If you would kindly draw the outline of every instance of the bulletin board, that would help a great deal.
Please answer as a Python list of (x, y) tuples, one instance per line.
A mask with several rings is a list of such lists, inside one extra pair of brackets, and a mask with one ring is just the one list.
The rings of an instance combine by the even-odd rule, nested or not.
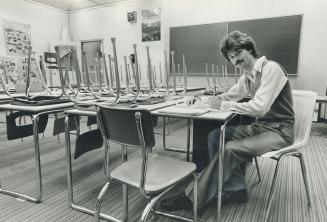
[(31, 40), (30, 25), (6, 20), (2, 20), (2, 23), (5, 37), (5, 41), (7, 52), (8, 55), (13, 56), (27, 56), (28, 54), (29, 45), (31, 44)]
[[(5, 56), (0, 57), (0, 63), (4, 68), (6, 72), (2, 72), (8, 88), (12, 89), (16, 88), (16, 92), (21, 92), (25, 88), (26, 82), (27, 69), (28, 67), (27, 63), (29, 50), (29, 46), (31, 45), (31, 35), (30, 26), (31, 25), (3, 19), (2, 22), (2, 27), (4, 38), (4, 43), (6, 50)], [(39, 76), (37, 64), (32, 54), (31, 60), (30, 81), (31, 87), (31, 91), (41, 91), (42, 89), (41, 80)]]

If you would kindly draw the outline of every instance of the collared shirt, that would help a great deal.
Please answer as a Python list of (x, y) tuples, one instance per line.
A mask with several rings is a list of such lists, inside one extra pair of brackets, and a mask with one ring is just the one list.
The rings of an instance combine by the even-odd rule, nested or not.
[[(287, 78), (284, 72), (280, 66), (275, 62), (271, 61), (267, 61), (266, 57), (262, 55), (255, 63), (251, 73), (253, 77), (243, 74), (235, 85), (230, 88), (227, 92), (218, 96), (223, 100), (220, 109), (224, 111), (232, 111), (237, 113), (249, 115), (257, 117), (263, 116), (270, 110), (271, 106), (287, 82)], [(236, 102), (248, 96), (249, 94), (254, 96), (247, 102)], [(258, 89), (252, 93), (245, 83), (250, 79), (250, 83), (252, 89)], [(257, 78), (257, 75), (261, 75), (261, 78)]]

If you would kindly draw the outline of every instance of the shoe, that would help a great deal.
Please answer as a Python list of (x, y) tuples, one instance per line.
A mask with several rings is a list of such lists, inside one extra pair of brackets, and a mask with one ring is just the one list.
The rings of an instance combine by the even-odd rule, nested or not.
[(248, 201), (248, 196), (246, 188), (241, 190), (233, 191), (227, 191), (223, 192), (222, 197), (222, 204), (237, 203), (244, 203)]
[(187, 209), (192, 209), (193, 205), (193, 204), (190, 200), (185, 194), (186, 193), (182, 193), (175, 196), (167, 198), (161, 201), (160, 204), (161, 209), (163, 209), (167, 211), (175, 211)]

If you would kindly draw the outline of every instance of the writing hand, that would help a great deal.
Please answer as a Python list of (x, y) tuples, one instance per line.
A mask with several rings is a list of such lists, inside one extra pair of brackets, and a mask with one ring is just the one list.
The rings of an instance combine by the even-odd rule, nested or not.
[(216, 109), (220, 109), (220, 108), (222, 101), (221, 97), (217, 96), (213, 97), (209, 98), (209, 99), (208, 103), (210, 108)]

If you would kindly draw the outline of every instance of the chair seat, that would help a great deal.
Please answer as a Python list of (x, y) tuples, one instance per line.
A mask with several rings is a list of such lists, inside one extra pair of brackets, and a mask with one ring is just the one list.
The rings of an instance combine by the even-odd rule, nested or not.
[[(148, 165), (146, 177), (145, 182), (145, 191), (148, 193), (152, 193), (160, 191), (168, 187), (185, 178), (195, 171), (196, 165), (191, 162), (187, 162), (154, 153), (149, 153), (148, 158)], [(129, 160), (113, 170), (111, 174), (111, 177), (122, 182), (139, 188), (141, 173), (142, 157), (143, 156), (139, 155)]]
[(291, 145), (281, 149), (275, 151), (271, 151), (263, 154), (259, 157), (264, 157), (268, 158), (276, 156), (280, 156), (279, 155), (288, 151), (299, 150), (299, 149), (304, 147), (305, 145), (305, 141), (301, 140), (297, 141), (293, 141), (295, 142)]

